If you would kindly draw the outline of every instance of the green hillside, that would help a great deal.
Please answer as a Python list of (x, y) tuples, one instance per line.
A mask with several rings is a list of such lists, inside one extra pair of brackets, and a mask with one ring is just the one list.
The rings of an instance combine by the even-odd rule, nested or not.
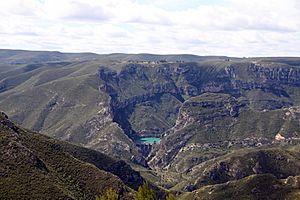
[[(299, 174), (299, 159), (298, 146), (300, 142), (300, 58), (277, 57), (253, 58), (234, 58), (219, 56), (132, 54), (113, 54), (101, 55), (89, 53), (72, 54), (68, 53), (13, 50), (0, 50), (0, 107), (10, 118), (13, 122), (26, 128), (22, 133), (28, 149), (45, 164), (40, 171), (46, 170), (48, 165), (56, 170), (56, 153), (44, 153), (51, 149), (46, 141), (53, 141), (60, 144), (59, 150), (84, 165), (91, 166), (96, 169), (95, 175), (100, 170), (108, 171), (118, 176), (116, 180), (125, 191), (124, 196), (133, 189), (137, 190), (136, 180), (121, 174), (119, 168), (131, 171), (128, 163), (142, 174), (149, 182), (185, 198), (212, 199), (228, 198), (236, 192), (238, 197), (248, 199), (263, 199), (266, 195), (274, 193), (274, 198), (290, 198), (297, 194), (298, 186), (290, 186), (283, 181), (290, 179), (296, 181)], [(49, 181), (49, 186), (67, 197), (78, 199), (88, 194), (90, 198), (104, 188), (86, 191), (83, 187), (54, 182), (60, 179), (60, 172), (45, 178), (43, 172), (33, 170), (41, 180)], [(266, 192), (257, 197), (245, 189), (249, 187), (255, 190), (254, 183), (267, 177), (271, 180), (270, 185), (278, 186), (280, 192), (276, 193), (272, 188), (266, 188)], [(48, 138), (43, 134), (79, 145), (75, 146)], [(143, 143), (143, 138), (159, 141), (155, 144), (148, 145)], [(52, 156), (47, 165), (43, 154)], [(257, 191), (265, 190), (263, 183), (257, 187)], [(27, 129), (35, 131), (42, 134), (29, 134)], [(2, 147), (4, 152), (11, 147), (6, 145)], [(40, 152), (35, 148), (50, 148)], [(210, 190), (214, 190), (215, 194), (209, 197)], [(114, 158), (109, 158), (100, 153), (104, 153)], [(24, 167), (30, 171), (36, 168)], [(78, 179), (71, 180), (79, 184)], [(13, 182), (7, 181), (7, 187)], [(229, 191), (225, 195), (223, 188)], [(39, 145), (34, 145), (31, 140)], [(121, 159), (125, 161), (115, 161)]]
[(115, 160), (103, 154), (67, 143), (58, 141), (54, 139), (20, 128), (7, 119), (6, 115), (2, 113), (0, 117), (1, 151), (2, 152), (0, 160), (1, 178), (0, 182), (1, 198), (8, 199), (26, 199), (30, 198), (39, 199), (94, 199), (95, 195), (101, 194), (108, 188), (112, 188), (119, 192), (125, 199), (131, 198), (134, 193), (134, 189), (136, 189), (143, 183), (143, 179), (124, 162)]

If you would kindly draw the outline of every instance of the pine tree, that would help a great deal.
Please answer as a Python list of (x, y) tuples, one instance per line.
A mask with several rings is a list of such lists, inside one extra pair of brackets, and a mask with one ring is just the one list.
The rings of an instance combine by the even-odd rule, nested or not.
[(100, 196), (96, 196), (96, 200), (118, 200), (119, 198), (119, 196), (116, 191), (111, 188), (110, 188), (106, 190), (105, 193)]
[(139, 187), (138, 192), (136, 196), (135, 200), (158, 200), (158, 199), (155, 193), (150, 187), (148, 183), (147, 182), (145, 183), (141, 186)]

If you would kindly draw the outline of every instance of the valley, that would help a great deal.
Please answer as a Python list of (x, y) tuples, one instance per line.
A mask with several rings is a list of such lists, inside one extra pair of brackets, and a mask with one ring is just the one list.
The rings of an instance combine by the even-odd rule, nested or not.
[[(138, 173), (139, 181), (138, 185), (133, 185), (117, 174), (116, 183), (121, 180), (119, 186), (125, 188), (124, 198), (130, 198), (143, 180), (147, 180), (154, 186), (165, 192), (171, 192), (183, 199), (228, 199), (236, 193), (236, 199), (264, 199), (272, 193), (271, 199), (295, 199), (300, 191), (299, 179), (300, 171), (300, 58), (277, 57), (271, 58), (238, 58), (218, 56), (132, 54), (112, 54), (102, 55), (86, 53), (82, 54), (67, 54), (56, 52), (38, 52), (6, 50), (0, 50), (0, 109), (8, 115), (11, 122), (26, 128), (24, 134), (27, 138), (27, 129), (39, 132), (33, 136), (49, 139), (49, 136), (66, 142), (58, 142), (70, 153), (70, 148), (80, 152), (84, 151), (86, 156), (91, 154), (108, 155), (109, 163), (119, 160), (125, 166)], [(92, 196), (102, 191), (94, 190), (90, 193), (82, 189), (71, 194), (78, 198), (84, 194)], [(85, 162), (90, 160), (85, 157), (79, 157)], [(275, 193), (276, 187), (281, 193)], [(69, 147), (70, 143), (78, 145)], [(71, 154), (75, 159), (79, 156)]]

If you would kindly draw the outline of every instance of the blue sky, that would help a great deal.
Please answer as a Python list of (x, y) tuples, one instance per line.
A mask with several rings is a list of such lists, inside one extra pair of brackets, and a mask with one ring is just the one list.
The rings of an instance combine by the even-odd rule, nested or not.
[(8, 1), (0, 1), (0, 48), (42, 50), (54, 50), (66, 52), (80, 52), (113, 53), (117, 52), (130, 53), (146, 53), (169, 54), (186, 53), (202, 55), (253, 56), (300, 56), (300, 1), (296, 0), (164, 0), (10, 0)]

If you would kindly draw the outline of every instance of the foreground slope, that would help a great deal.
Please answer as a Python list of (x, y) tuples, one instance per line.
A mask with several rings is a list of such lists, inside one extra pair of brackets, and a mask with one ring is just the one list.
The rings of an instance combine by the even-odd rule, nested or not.
[(253, 175), (236, 181), (232, 181), (222, 184), (212, 185), (204, 187), (189, 194), (184, 195), (181, 199), (187, 200), (191, 199), (200, 200), (238, 200), (242, 199), (249, 200), (296, 200), (300, 198), (300, 183), (299, 185), (300, 177), (298, 176), (294, 177), (290, 177), (286, 179), (278, 179), (274, 176), (270, 174), (264, 174), (260, 175)]
[(95, 195), (103, 193), (107, 188), (112, 188), (118, 192), (124, 199), (132, 199), (135, 190), (142, 184), (143, 180), (138, 173), (132, 170), (125, 162), (115, 160), (101, 153), (76, 146), (47, 137), (40, 134), (30, 132), (17, 126), (7, 119), (5, 114), (1, 112), (0, 119), (0, 148), (1, 152), (0, 161), (0, 188), (1, 198), (8, 199), (95, 199)]

